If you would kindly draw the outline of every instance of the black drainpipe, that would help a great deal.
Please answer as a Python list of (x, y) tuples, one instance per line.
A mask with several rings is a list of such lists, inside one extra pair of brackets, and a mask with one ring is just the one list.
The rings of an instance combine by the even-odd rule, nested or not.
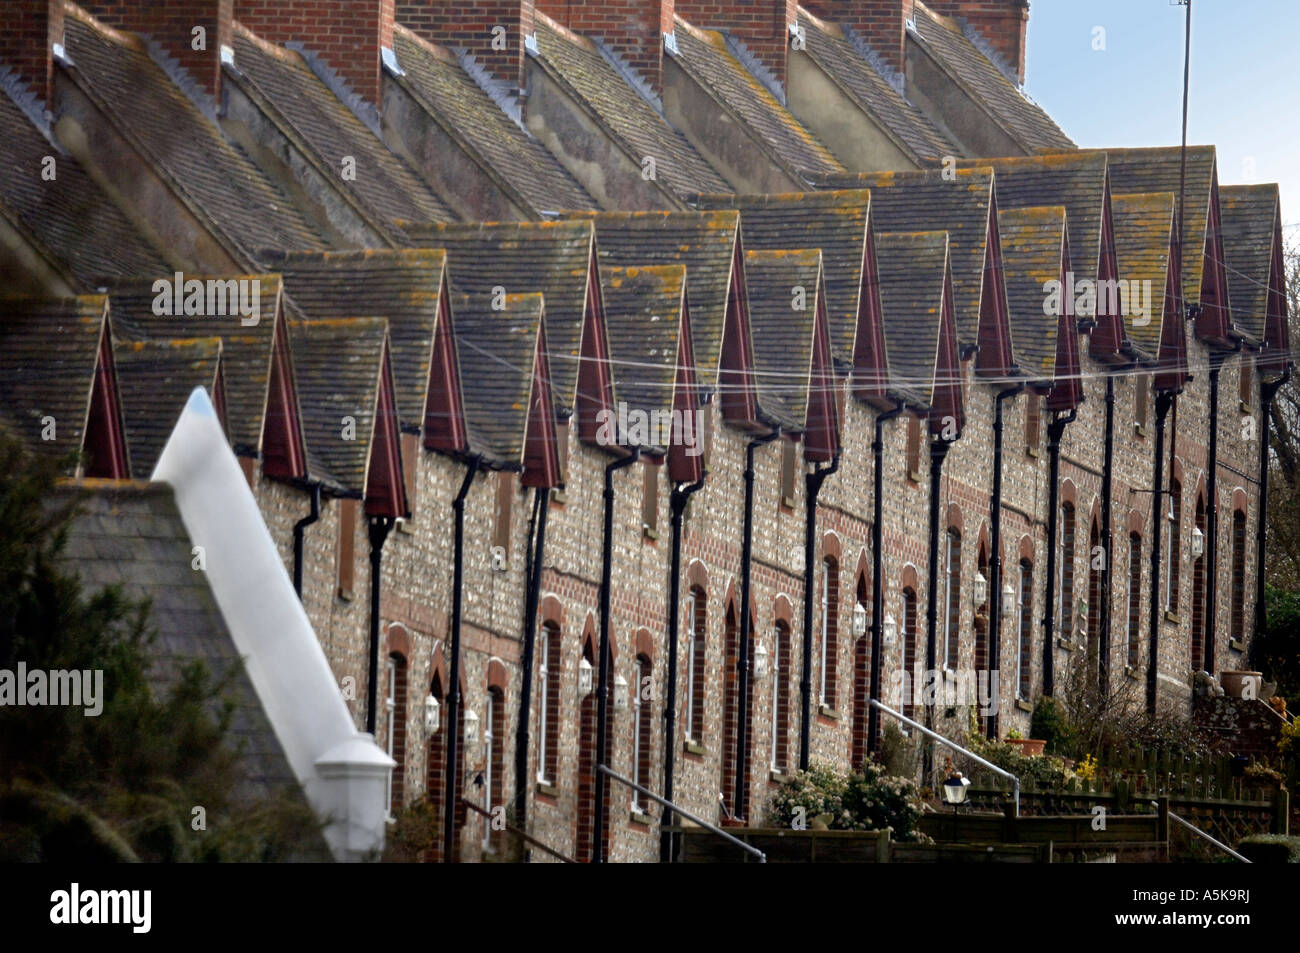
[[(1003, 402), (1020, 394), (1025, 389), (1023, 383), (999, 392), (995, 397), (993, 476), (993, 493), (991, 501), (991, 554), (989, 562), (989, 586), (988, 661), (990, 683), (994, 672), (999, 672), (1001, 627), (1000, 619), (1001, 601), (1001, 574), (1002, 570), (1001, 545), (1003, 464)], [(1003, 695), (999, 683), (998, 694), (999, 702), (988, 719), (986, 733), (989, 738), (997, 738), (999, 729), (999, 709)]]
[[(681, 551), (684, 512), (690, 496), (704, 486), (704, 476), (690, 484), (676, 483), (670, 497), (672, 539), (671, 543), (670, 584), (667, 617), (668, 656), (667, 663), (667, 695), (664, 713), (665, 728), (663, 798), (672, 802), (674, 790), (675, 718), (677, 698), (677, 681), (679, 638)], [(671, 862), (671, 836), (667, 828), (672, 825), (672, 810), (665, 807), (661, 820), (660, 863)], [(695, 620), (691, 619), (688, 624), (693, 626)]]
[[(1045, 695), (1052, 695), (1054, 690), (1054, 643), (1056, 586), (1057, 512), (1059, 500), (1059, 470), (1061, 442), (1065, 428), (1077, 418), (1077, 409), (1071, 409), (1068, 414), (1054, 413), (1054, 418), (1048, 429), (1049, 485), (1047, 540), (1047, 567), (1046, 600), (1044, 620), (1043, 679), (1043, 691)], [(1063, 611), (1072, 611), (1070, 607), (1063, 607)]]
[(1263, 433), (1260, 442), (1259, 471), (1259, 501), (1257, 509), (1255, 629), (1256, 638), (1267, 629), (1265, 590), (1266, 572), (1266, 521), (1268, 496), (1269, 442), (1271, 405), (1276, 394), (1290, 379), (1292, 371), (1289, 365), (1285, 369), (1282, 377), (1274, 381), (1261, 381), (1261, 409)]
[(454, 552), (452, 614), (450, 626), (451, 654), (447, 708), (448, 727), (445, 777), (446, 793), (444, 809), (444, 845), (443, 856), (445, 864), (456, 862), (453, 853), (456, 807), (457, 773), (457, 757), (460, 740), (458, 728), (458, 710), (461, 702), (459, 682), (464, 564), (464, 513), (466, 496), (481, 465), (481, 458), (476, 456), (468, 461), (466, 474), (452, 505), (454, 514)]
[(530, 728), (531, 701), (537, 621), (550, 489), (538, 486), (535, 491), (530, 537), (533, 545), (528, 554), (528, 588), (526, 597), (523, 653), (521, 664), (521, 686), (517, 720), (515, 748), (515, 825), (521, 830), (526, 830), (528, 774), (528, 752)]
[(306, 527), (312, 525), (320, 518), (321, 484), (317, 482), (311, 485), (311, 506), (310, 513), (295, 523), (293, 530), (294, 549), (293, 582), (295, 591), (301, 602), (302, 590), (304, 535)]
[[(900, 400), (892, 410), (877, 413), (875, 420), (875, 433), (872, 445), (873, 457), (872, 587), (871, 660), (869, 698), (878, 701), (881, 695), (883, 600), (883, 532), (882, 527), (883, 505), (883, 428), (885, 423), (898, 417), (905, 410), (905, 404)], [(867, 749), (872, 755), (877, 751), (879, 730), (879, 709), (869, 706)], [(861, 765), (852, 765), (855, 770)]]
[[(604, 516), (600, 602), (601, 619), (599, 654), (599, 680), (596, 692), (597, 718), (597, 742), (596, 765), (607, 765), (608, 725), (607, 702), (611, 676), (610, 644), (613, 514), (615, 498), (613, 475), (616, 471), (633, 465), (640, 458), (640, 448), (633, 448), (629, 455), (606, 466), (604, 481)], [(604, 855), (603, 832), (605, 821), (608, 778), (603, 772), (596, 771), (596, 784), (592, 863), (604, 863)]]
[(800, 770), (807, 771), (809, 763), (811, 717), (811, 672), (814, 584), (815, 549), (817, 501), (823, 481), (839, 469), (840, 453), (837, 449), (831, 465), (816, 468), (810, 473), (805, 474), (806, 490), (806, 514), (804, 560), (803, 651), (801, 688), (802, 710), (800, 740)]
[(745, 756), (748, 737), (749, 704), (749, 660), (751, 577), (752, 549), (753, 495), (755, 477), (754, 462), (755, 449), (770, 442), (781, 435), (779, 426), (768, 434), (751, 440), (746, 444), (745, 495), (744, 524), (742, 544), (742, 582), (738, 655), (738, 698), (739, 714), (737, 724), (736, 780), (732, 813), (735, 818), (742, 818), (747, 786), (748, 763)]
[(1173, 401), (1173, 393), (1161, 390), (1157, 395), (1155, 404), (1156, 426), (1154, 479), (1152, 510), (1153, 520), (1151, 558), (1151, 596), (1149, 602), (1149, 654), (1146, 677), (1146, 703), (1148, 712), (1154, 714), (1156, 710), (1158, 675), (1159, 622), (1161, 610), (1161, 560), (1163, 522), (1165, 518), (1164, 497), (1164, 442), (1167, 416)]
[(1101, 542), (1104, 557), (1100, 583), (1101, 619), (1098, 652), (1098, 676), (1100, 697), (1104, 699), (1109, 696), (1109, 671), (1112, 605), (1111, 571), (1113, 562), (1112, 500), (1113, 486), (1115, 382), (1116, 368), (1106, 371), (1105, 424), (1105, 439), (1101, 499)]
[(393, 517), (372, 517), (369, 522), (368, 531), (370, 546), (370, 599), (368, 675), (369, 695), (367, 711), (367, 731), (374, 736), (377, 720), (378, 688), (378, 671), (382, 553), (385, 542), (394, 524)]
[(1217, 484), (1218, 418), (1219, 377), (1224, 358), (1222, 352), (1212, 351), (1209, 357), (1209, 447), (1207, 469), (1207, 502), (1205, 543), (1205, 581), (1204, 656), (1205, 670), (1211, 675), (1215, 674), (1215, 640), (1217, 605), (1217, 521), (1218, 507)]
[[(930, 447), (931, 464), (930, 468), (929, 559), (927, 589), (927, 608), (926, 679), (931, 678), (936, 669), (937, 623), (937, 590), (940, 526), (941, 479), (943, 463), (949, 448), (949, 441), (942, 439), (932, 440)], [(923, 777), (928, 785), (933, 765), (933, 745), (927, 742), (924, 747), (923, 766)], [(926, 705), (925, 720), (928, 727), (933, 727), (933, 705)]]

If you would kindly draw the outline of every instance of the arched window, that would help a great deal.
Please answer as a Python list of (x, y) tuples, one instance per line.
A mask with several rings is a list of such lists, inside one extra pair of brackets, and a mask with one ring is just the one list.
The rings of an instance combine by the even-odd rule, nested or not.
[[(635, 782), (645, 788), (651, 787), (653, 707), (649, 699), (644, 697), (653, 676), (651, 659), (643, 653), (637, 655), (635, 662), (636, 680), (631, 688), (633, 719), (633, 744), (631, 765)], [(631, 810), (638, 814), (645, 814), (648, 801), (638, 790), (632, 789)]]
[(1032, 564), (1027, 560), (1022, 560), (1019, 567), (1019, 577), (1017, 589), (1018, 649), (1017, 664), (1017, 696), (1022, 700), (1029, 700), (1032, 692), (1033, 600), (1033, 575)]
[(722, 789), (724, 815), (732, 812), (743, 815), (743, 811), (736, 811), (735, 798), (739, 764), (738, 731), (740, 711), (739, 672), (739, 622), (735, 603), (728, 601), (724, 619), (724, 661), (722, 673), (723, 689), (723, 734), (721, 747)]
[(1127, 664), (1131, 669), (1137, 667), (1140, 661), (1141, 603), (1142, 571), (1141, 563), (1142, 541), (1139, 533), (1133, 532), (1129, 538), (1129, 574)]
[(1074, 504), (1066, 501), (1061, 508), (1059, 539), (1059, 603), (1057, 615), (1060, 638), (1067, 642), (1073, 641), (1074, 633), (1075, 600), (1074, 587), (1076, 519)]
[(1104, 597), (1103, 591), (1104, 551), (1101, 546), (1099, 525), (1094, 518), (1090, 532), (1088, 560), (1089, 569), (1088, 584), (1087, 644), (1086, 649), (1087, 659), (1088, 686), (1099, 686), (1102, 675), (1100, 665), (1101, 643), (1101, 623)]
[[(438, 730), (428, 736), (427, 772), (426, 777), (426, 798), (432, 817), (443, 818), (446, 769), (446, 754), (444, 744), (448, 728), (440, 723)], [(444, 713), (446, 699), (442, 684), (441, 673), (435, 671), (430, 688), (430, 693), (438, 702)], [(442, 858), (443, 839), (435, 835), (426, 858), (430, 862), (440, 862)]]
[[(489, 689), (483, 723), (486, 754), (483, 784), (486, 809), (491, 816), (499, 809), (504, 810), (504, 766), (506, 733), (506, 707), (502, 690), (495, 687)], [(491, 818), (483, 817), (483, 845), (484, 849), (496, 849), (500, 843), (500, 831), (493, 831)]]
[(692, 587), (689, 594), (689, 610), (690, 642), (687, 653), (687, 701), (684, 730), (687, 742), (703, 746), (705, 717), (705, 696), (707, 621), (707, 596), (700, 587)]
[(775, 626), (771, 670), (772, 687), (771, 748), (771, 770), (779, 772), (788, 771), (789, 763), (790, 688), (791, 672), (791, 651), (789, 627), (784, 620), (779, 620)]
[(1246, 513), (1238, 508), (1233, 514), (1232, 534), (1231, 591), (1230, 614), (1231, 638), (1239, 643), (1244, 642), (1246, 633), (1245, 616), (1246, 570)]
[(950, 528), (946, 535), (946, 551), (947, 597), (945, 607), (945, 666), (953, 671), (957, 668), (959, 660), (960, 603), (961, 581), (961, 537), (958, 529)]
[(1167, 526), (1167, 563), (1164, 573), (1164, 606), (1166, 611), (1177, 613), (1179, 606), (1181, 559), (1181, 531), (1182, 507), (1181, 484), (1175, 478), (1170, 485), (1168, 506), (1165, 513)]
[[(859, 769), (867, 756), (867, 736), (869, 720), (870, 668), (871, 635), (869, 631), (856, 640), (854, 655), (853, 696), (853, 720), (851, 740), (851, 768)], [(866, 609), (869, 602), (867, 579), (865, 575), (858, 575), (856, 601)]]
[[(1206, 661), (1204, 657), (1204, 609), (1206, 589), (1206, 576), (1205, 557), (1204, 552), (1193, 561), (1191, 641), (1191, 665), (1194, 672), (1206, 669)], [(1203, 535), (1205, 530), (1206, 512), (1203, 498), (1197, 498), (1195, 513), (1195, 526)]]
[(901, 631), (901, 657), (905, 675), (901, 681), (904, 693), (903, 704), (903, 714), (912, 718), (915, 711), (914, 699), (917, 693), (917, 687), (912, 683), (916, 676), (916, 657), (918, 628), (917, 607), (917, 599), (915, 590), (909, 586), (902, 591), (903, 615)]
[(386, 800), (386, 808), (389, 818), (402, 809), (404, 802), (407, 694), (406, 689), (406, 660), (399, 654), (393, 653), (387, 661), (387, 688), (385, 704), (387, 726), (386, 735), (387, 753), (396, 763), (389, 777)]
[(538, 690), (538, 754), (537, 777), (538, 782), (549, 785), (555, 785), (558, 773), (560, 714), (560, 677), (561, 673), (560, 650), (561, 633), (558, 625), (551, 620), (543, 624), (541, 651), (539, 655)]
[(823, 580), (821, 596), (821, 670), (820, 703), (829, 708), (835, 708), (837, 701), (838, 619), (839, 612), (838, 605), (839, 594), (838, 562), (832, 557), (827, 557), (823, 562)]

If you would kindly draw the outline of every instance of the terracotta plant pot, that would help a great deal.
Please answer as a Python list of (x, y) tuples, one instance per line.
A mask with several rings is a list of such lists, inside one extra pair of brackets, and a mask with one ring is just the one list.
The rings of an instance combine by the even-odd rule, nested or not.
[(1013, 739), (1007, 738), (1006, 742), (1019, 747), (1021, 754), (1028, 757), (1041, 756), (1044, 752), (1046, 741), (1043, 739)]
[(1244, 687), (1248, 680), (1252, 681), (1256, 698), (1258, 695), (1262, 680), (1262, 673), (1255, 671), (1238, 670), (1234, 671), (1223, 671), (1220, 675), (1220, 684), (1227, 697), (1242, 698)]

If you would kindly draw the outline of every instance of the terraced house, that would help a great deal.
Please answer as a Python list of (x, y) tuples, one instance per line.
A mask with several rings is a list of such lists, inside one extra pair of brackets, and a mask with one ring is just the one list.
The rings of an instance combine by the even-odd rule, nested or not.
[[(814, 758), (850, 768), (879, 747), (883, 718), (874, 698), (957, 739), (974, 713), (990, 737), (1028, 728), (1033, 702), (1083, 685), (1192, 718), (1194, 673), (1241, 669), (1260, 617), (1268, 403), (1290, 369), (1277, 186), (1219, 187), (1214, 146), (1189, 147), (1181, 208), (1179, 148), (1080, 150), (1024, 92), (1025, 0), (718, 0), (483, 0), (469, 6), (438, 0), (10, 1), (0, 31), (0, 384), (2, 421), (41, 453), (80, 453), (69, 479), (167, 480), (164, 446), (193, 391), (201, 387), (293, 589), (347, 713), (383, 776), (375, 809), (393, 818), (423, 797), (445, 830), (428, 860), (666, 860), (673, 814), (646, 791), (712, 823), (761, 824), (773, 785)], [(977, 676), (993, 704), (926, 705), (916, 688), (932, 672)], [(275, 635), (252, 628), (238, 650), (256, 655)], [(260, 699), (278, 733), (276, 698)]]

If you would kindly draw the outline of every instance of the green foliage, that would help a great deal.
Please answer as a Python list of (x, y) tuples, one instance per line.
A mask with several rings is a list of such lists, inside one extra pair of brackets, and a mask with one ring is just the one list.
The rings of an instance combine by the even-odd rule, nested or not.
[(426, 798), (419, 798), (396, 816), (396, 822), (388, 827), (382, 861), (403, 863), (420, 862), (426, 859), (430, 851), (436, 847), (442, 835), (442, 819), (432, 804)]
[(828, 814), (832, 816), (831, 827), (843, 812), (843, 800), (848, 780), (826, 763), (813, 761), (807, 771), (795, 771), (784, 781), (773, 795), (771, 803), (771, 813), (776, 826), (790, 827), (799, 819), (808, 824), (819, 815)]
[(1067, 777), (1063, 763), (1059, 758), (1042, 756), (1029, 757), (1021, 753), (1019, 746), (1002, 741), (974, 738), (969, 744), (971, 750), (985, 759), (1019, 778), (1024, 783), (1031, 778), (1041, 790), (1062, 789)]
[[(3, 706), (0, 715), (0, 861), (144, 860), (155, 861), (278, 860), (299, 856), (321, 841), (317, 822), (296, 790), (254, 796), (245, 790), (239, 753), (226, 742), (234, 708), (225, 698), (236, 670), (215, 678), (201, 663), (190, 664), (163, 681), (152, 669), (150, 611), (147, 603), (131, 601), (115, 586), (89, 592), (59, 561), (78, 502), (69, 495), (50, 500), (57, 468), (28, 454), (19, 441), (0, 429), (0, 669), (70, 669), (103, 671), (102, 713), (94, 718), (71, 706)], [(205, 829), (198, 831), (194, 807), (203, 807)]]
[(1258, 834), (1245, 837), (1238, 847), (1238, 851), (1255, 863), (1287, 863), (1300, 864), (1300, 837), (1275, 834)]
[(1288, 706), (1294, 710), (1300, 710), (1300, 592), (1283, 590), (1269, 585), (1266, 589), (1266, 630), (1258, 634), (1252, 644), (1252, 665), (1264, 673), (1267, 679), (1277, 683), (1276, 693), (1287, 700)]
[(1039, 739), (1046, 741), (1045, 752), (1071, 758), (1077, 757), (1077, 734), (1068, 719), (1066, 711), (1051, 696), (1042, 696), (1035, 705), (1031, 718), (1030, 738)]
[(844, 776), (825, 763), (813, 762), (807, 772), (796, 772), (780, 786), (771, 801), (770, 813), (775, 826), (791, 827), (801, 819), (810, 826), (813, 819), (821, 815), (829, 815), (828, 827), (833, 830), (871, 831), (889, 829), (894, 841), (918, 841), (925, 838), (916, 828), (923, 809), (917, 786), (908, 778), (890, 776), (883, 765), (868, 760), (860, 771)]

